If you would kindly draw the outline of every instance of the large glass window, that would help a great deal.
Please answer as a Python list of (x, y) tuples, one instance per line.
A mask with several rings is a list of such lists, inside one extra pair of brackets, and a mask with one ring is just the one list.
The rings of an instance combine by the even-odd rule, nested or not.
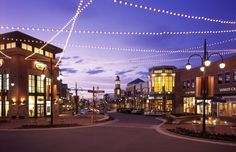
[(2, 101), (0, 101), (0, 117), (2, 117)]
[(35, 76), (33, 75), (29, 75), (28, 78), (28, 85), (29, 93), (35, 93)]
[(189, 80), (187, 80), (187, 88), (190, 88), (191, 85)]
[(10, 102), (5, 100), (5, 115), (8, 116), (10, 104), (8, 103)]
[[(203, 112), (203, 100), (197, 100), (197, 112), (198, 114), (202, 114)], [(205, 103), (205, 107), (206, 113), (207, 115), (211, 114), (211, 100), (206, 100)]]
[(187, 84), (185, 80), (183, 83), (183, 88), (185, 89), (187, 86)]
[(236, 71), (234, 71), (234, 82), (236, 82)]
[(5, 90), (9, 90), (9, 74), (3, 74), (3, 89)]
[(184, 97), (184, 100), (183, 111), (187, 113), (195, 113), (195, 97)]
[(43, 117), (44, 115), (44, 96), (37, 96), (37, 116), (39, 117)]
[(217, 76), (218, 84), (222, 84), (223, 80), (222, 74), (218, 74)]
[(21, 48), (29, 51), (32, 51), (32, 46), (24, 43), (21, 43)]
[(225, 83), (229, 83), (230, 81), (230, 72), (226, 72), (225, 75)]
[(167, 100), (166, 103), (166, 111), (172, 111), (172, 100)]
[(12, 43), (7, 43), (6, 46), (7, 49), (16, 48), (16, 42), (10, 42)]
[(165, 90), (167, 92), (172, 92), (173, 88), (173, 77), (171, 76), (165, 76), (164, 78), (165, 82), (164, 80)]
[(29, 112), (29, 117), (34, 117), (35, 115), (35, 96), (29, 96), (29, 106), (28, 104)]
[(47, 99), (46, 104), (46, 114), (47, 116), (51, 115), (51, 101), (48, 101)]
[(44, 93), (44, 79), (41, 78), (41, 76), (37, 76), (37, 92), (40, 93)]
[(154, 92), (162, 92), (163, 80), (164, 79), (160, 76), (156, 77), (154, 77)]

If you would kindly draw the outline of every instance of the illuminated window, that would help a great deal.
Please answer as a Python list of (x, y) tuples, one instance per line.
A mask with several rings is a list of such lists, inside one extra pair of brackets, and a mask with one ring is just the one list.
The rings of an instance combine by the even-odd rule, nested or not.
[(173, 70), (169, 70), (167, 69), (166, 68), (165, 73), (173, 73)]
[(190, 82), (191, 81), (187, 80), (187, 88), (190, 88)]
[[(203, 112), (203, 101), (201, 100), (197, 100), (197, 114), (202, 114)], [(206, 113), (207, 115), (211, 113), (211, 100), (207, 100), (205, 101), (206, 103), (205, 102), (206, 107)]]
[(222, 84), (223, 80), (222, 74), (218, 74), (217, 76), (218, 82), (218, 84)]
[(172, 92), (173, 88), (173, 77), (171, 76), (165, 76), (164, 79), (164, 84), (166, 93), (167, 92)]
[(3, 74), (2, 80), (3, 78), (3, 84), (2, 88), (5, 90), (9, 90), (9, 74)]
[(51, 115), (51, 101), (46, 101), (46, 115), (49, 116)]
[(0, 117), (2, 117), (2, 101), (0, 101)]
[(229, 83), (230, 81), (230, 72), (226, 72), (225, 75), (225, 83)]
[(183, 99), (184, 103), (183, 108), (183, 112), (190, 113), (195, 113), (195, 97), (186, 97)]
[(44, 55), (44, 51), (41, 49), (35, 47), (34, 50), (34, 52), (39, 54)]
[(5, 45), (4, 44), (0, 44), (0, 50), (1, 50), (5, 49)]
[(154, 77), (154, 92), (162, 92), (163, 80), (164, 79), (160, 76), (158, 77)]
[(155, 70), (154, 73), (162, 73), (162, 70)]
[(21, 43), (21, 48), (29, 51), (32, 51), (32, 46), (24, 43)]
[(6, 46), (7, 49), (16, 48), (16, 42), (10, 42), (12, 43), (7, 43)]
[(35, 93), (35, 76), (33, 75), (29, 75), (28, 78), (28, 85), (29, 93)]
[(52, 58), (53, 58), (53, 53), (46, 51), (45, 52), (45, 56)]
[(7, 102), (7, 98), (6, 96), (5, 103), (5, 114), (7, 117), (9, 113), (9, 109), (10, 105), (8, 100)]
[(172, 100), (167, 100), (166, 103), (166, 111), (172, 111)]
[(2, 89), (2, 75), (0, 73), (0, 89)]
[(29, 112), (29, 117), (34, 117), (35, 115), (35, 96), (29, 96), (29, 102), (28, 106)]
[(46, 84), (47, 92), (50, 93), (51, 93), (51, 88), (50, 90), (51, 83), (51, 79), (50, 78), (46, 78)]
[(42, 76), (37, 76), (37, 93), (44, 93), (44, 80), (40, 77)]

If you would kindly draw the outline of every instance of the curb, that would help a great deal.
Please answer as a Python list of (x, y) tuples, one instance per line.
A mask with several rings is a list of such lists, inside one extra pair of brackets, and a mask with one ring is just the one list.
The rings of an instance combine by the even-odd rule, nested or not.
[(164, 135), (175, 138), (178, 138), (179, 139), (192, 141), (199, 142), (214, 144), (228, 146), (235, 146), (236, 148), (236, 144), (232, 143), (221, 142), (208, 140), (202, 139), (191, 137), (192, 138), (185, 136), (183, 136), (171, 133), (168, 132), (163, 130), (162, 128), (161, 130), (161, 126), (165, 124), (166, 122), (166, 120), (165, 119), (155, 118), (161, 121), (163, 122), (159, 125), (154, 126), (155, 131), (156, 131), (161, 134)]
[(97, 124), (94, 124), (85, 126), (68, 127), (64, 127), (52, 128), (34, 128), (30, 129), (32, 128), (28, 129), (0, 129), (0, 132), (5, 132), (3, 131), (11, 132), (32, 131), (42, 131), (57, 130), (64, 130), (73, 129), (88, 128), (100, 126), (106, 125), (112, 123), (116, 121), (115, 119), (111, 119), (113, 118), (107, 115), (107, 117), (105, 117), (96, 121), (95, 123), (97, 122)]

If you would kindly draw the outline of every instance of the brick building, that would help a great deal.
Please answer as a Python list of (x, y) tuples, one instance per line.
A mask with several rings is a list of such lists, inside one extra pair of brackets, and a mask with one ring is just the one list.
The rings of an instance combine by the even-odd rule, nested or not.
[[(41, 40), (37, 39), (33, 37), (17, 31), (14, 32), (6, 33), (0, 35), (0, 88), (1, 92), (0, 105), (0, 117), (18, 117), (22, 118), (33, 117), (42, 117), (51, 115), (51, 100), (55, 101), (54, 102), (54, 116), (58, 111), (58, 103), (57, 105), (58, 97), (58, 88), (57, 77), (59, 73), (57, 68), (55, 68), (56, 61), (55, 55), (63, 50), (55, 46), (48, 44), (43, 49), (39, 49), (46, 43)], [(36, 54), (30, 58), (26, 60), (25, 58), (34, 53)], [(40, 75), (45, 74), (45, 78)], [(50, 98), (53, 96), (53, 99)]]

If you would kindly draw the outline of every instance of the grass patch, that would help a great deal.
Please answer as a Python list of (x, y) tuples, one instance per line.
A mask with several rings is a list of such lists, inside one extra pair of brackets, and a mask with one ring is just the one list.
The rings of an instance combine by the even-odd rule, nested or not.
[(212, 134), (208, 132), (196, 132), (192, 130), (178, 127), (174, 129), (167, 129), (168, 131), (178, 134), (188, 136), (200, 138), (215, 140), (226, 141), (236, 142), (236, 136), (232, 135), (224, 134)]

